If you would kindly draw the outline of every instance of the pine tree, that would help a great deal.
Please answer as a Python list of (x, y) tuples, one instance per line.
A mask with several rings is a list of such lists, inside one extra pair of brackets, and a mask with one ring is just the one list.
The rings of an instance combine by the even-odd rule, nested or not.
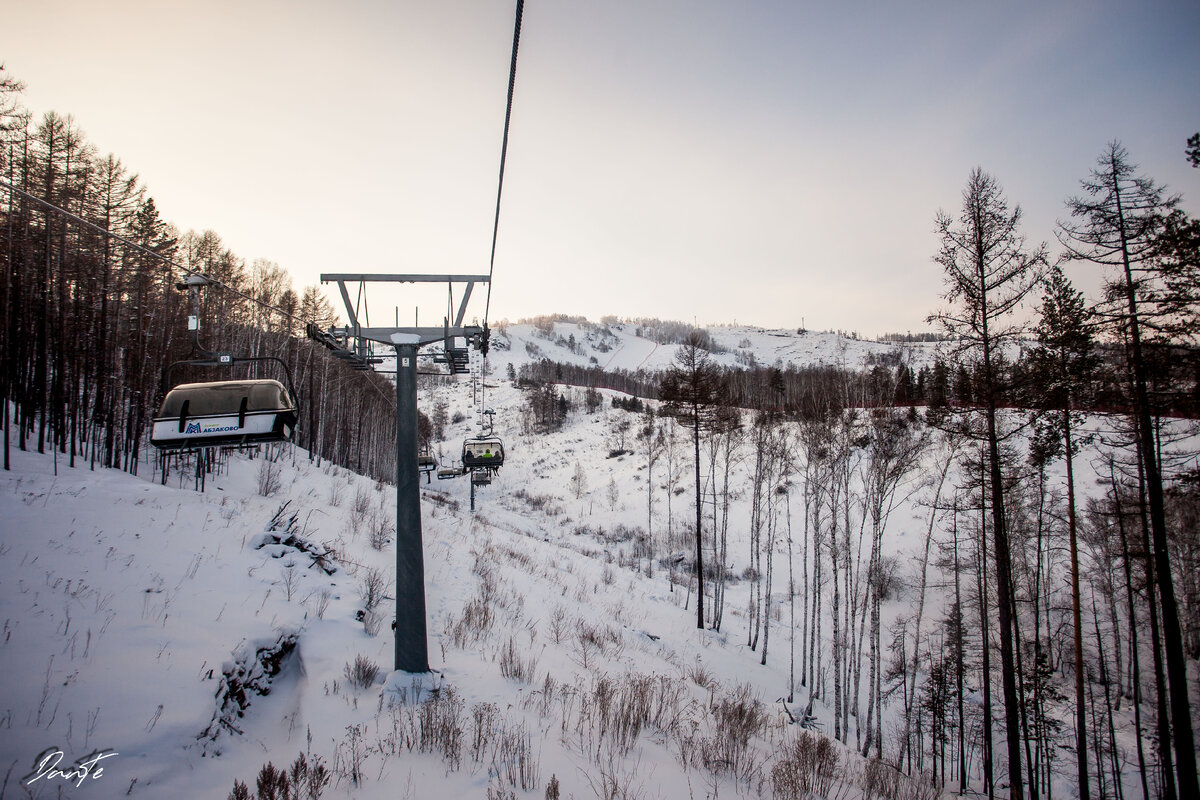
[(695, 573), (697, 585), (697, 628), (704, 629), (704, 589), (700, 441), (702, 433), (713, 429), (718, 420), (717, 410), (723, 402), (724, 388), (720, 373), (703, 346), (706, 338), (698, 331), (691, 333), (677, 352), (674, 365), (664, 375), (658, 395), (664, 403), (660, 413), (675, 418), (676, 422), (692, 431), (695, 486)]
[(1098, 367), (1088, 313), (1082, 293), (1075, 290), (1060, 268), (1055, 267), (1049, 274), (1036, 333), (1039, 347), (1030, 356), (1030, 371), (1039, 377), (1034, 405), (1047, 413), (1039, 419), (1041, 437), (1046, 455), (1061, 451), (1066, 461), (1069, 549), (1070, 557), (1075, 677), (1077, 756), (1080, 800), (1089, 799), (1086, 707), (1077, 532), (1077, 520), (1073, 458), (1077, 450), (1072, 431), (1079, 423), (1071, 409), (1090, 383)]

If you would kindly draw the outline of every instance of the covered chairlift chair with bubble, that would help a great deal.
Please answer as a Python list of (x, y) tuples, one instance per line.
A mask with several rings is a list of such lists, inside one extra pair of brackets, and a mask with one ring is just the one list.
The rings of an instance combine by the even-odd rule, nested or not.
[(296, 426), (298, 411), (293, 394), (278, 380), (261, 379), (206, 382), (181, 384), (168, 391), (152, 424), (151, 443), (162, 451), (197, 449), (202, 447), (241, 446), (290, 440)]
[[(199, 346), (199, 289), (209, 284), (208, 279), (193, 274), (180, 287), (191, 291), (195, 310), (188, 327), (195, 333), (195, 349), (206, 357), (175, 362), (165, 369), (163, 380), (164, 399), (152, 422), (151, 443), (162, 452), (167, 453), (230, 446), (238, 447), (290, 440), (296, 428), (299, 409), (289, 370), (283, 361), (274, 357), (237, 358), (231, 355), (210, 353)], [(185, 383), (172, 387), (171, 375), (176, 368), (188, 366), (215, 367), (232, 367), (240, 363), (271, 361), (278, 363), (288, 384), (272, 379), (247, 379)]]

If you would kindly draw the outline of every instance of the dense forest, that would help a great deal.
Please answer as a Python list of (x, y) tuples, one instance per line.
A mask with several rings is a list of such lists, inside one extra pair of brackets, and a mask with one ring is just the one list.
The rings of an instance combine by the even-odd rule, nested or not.
[[(215, 231), (182, 233), (162, 217), (149, 190), (116, 155), (100, 155), (73, 119), (51, 112), (36, 120), (20, 104), (20, 84), (6, 77), (0, 90), (0, 246), (4, 276), (0, 288), (3, 340), (0, 350), (0, 402), (6, 406), (4, 441), (6, 469), (10, 446), (56, 452), (74, 466), (80, 462), (138, 472), (151, 419), (163, 394), (163, 374), (167, 364), (198, 355), (187, 325), (191, 300), (178, 286), (189, 273), (201, 274), (215, 282), (202, 292), (200, 346), (244, 358), (274, 356), (287, 363), (297, 394), (304, 400), (296, 441), (315, 458), (325, 458), (381, 479), (394, 475), (394, 387), (383, 376), (349, 369), (304, 335), (307, 322), (326, 328), (335, 322), (334, 309), (316, 286), (295, 291), (290, 276), (275, 263), (260, 259), (249, 264), (225, 247)], [(285, 377), (255, 364), (215, 374), (197, 367), (173, 376), (177, 381), (248, 377)]]

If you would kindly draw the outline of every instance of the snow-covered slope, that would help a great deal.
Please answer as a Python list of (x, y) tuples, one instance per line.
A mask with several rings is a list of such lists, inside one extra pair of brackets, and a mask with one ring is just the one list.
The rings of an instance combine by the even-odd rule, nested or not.
[[(621, 322), (606, 324), (592, 323), (556, 322), (551, 325), (506, 324), (493, 331), (493, 350), (488, 359), (503, 372), (509, 362), (517, 369), (523, 364), (545, 358), (558, 362), (611, 369), (656, 372), (671, 366), (678, 348), (677, 344), (661, 344), (639, 335), (638, 324)], [(731, 367), (744, 367), (756, 364), (767, 367), (830, 365), (860, 369), (872, 358), (899, 357), (915, 370), (933, 361), (935, 344), (879, 342), (851, 338), (835, 333), (732, 326), (706, 329), (718, 351), (713, 356), (714, 362)]]
[[(518, 435), (516, 389), (497, 385), (488, 399), (498, 409), (510, 459), (492, 486), (480, 489), (473, 515), (465, 479), (422, 485), (431, 675), (416, 689), (406, 673), (392, 673), (391, 602), (394, 566), (391, 541), (374, 550), (371, 534), (389, 540), (395, 492), (356, 475), (310, 461), (288, 445), (274, 462), (237, 455), (197, 493), (193, 475), (173, 472), (164, 486), (149, 476), (67, 467), (64, 459), (13, 450), (13, 470), (0, 474), (0, 595), (5, 623), (0, 648), (0, 760), (11, 792), (23, 778), (35, 797), (55, 797), (61, 786), (96, 797), (225, 797), (237, 777), (251, 784), (266, 761), (285, 767), (301, 754), (322, 759), (334, 778), (326, 796), (484, 796), (489, 789), (541, 797), (553, 774), (563, 797), (588, 797), (607, 786), (645, 797), (689, 797), (713, 789), (749, 791), (769, 785), (771, 764), (798, 733), (778, 699), (787, 695), (788, 663), (783, 639), (765, 668), (745, 645), (738, 585), (732, 590), (725, 632), (695, 630), (694, 599), (685, 582), (672, 586), (659, 538), (653, 561), (632, 532), (645, 523), (644, 466), (635, 456), (607, 458), (618, 409), (576, 415), (562, 431), (541, 438)], [(421, 705), (434, 691), (464, 738), (455, 746), (422, 740)], [(382, 669), (374, 684), (355, 688), (347, 678), (358, 656)], [(728, 726), (750, 713), (744, 749), (729, 750)], [(383, 599), (364, 616), (368, 583), (381, 575)], [(588, 476), (579, 498), (567, 486), (577, 462)], [(444, 387), (454, 410), (469, 412), (461, 387)], [(637, 702), (654, 704), (635, 723), (618, 713)], [(469, 430), (465, 421), (451, 430), (446, 455)], [(687, 495), (673, 498), (677, 523), (687, 512)], [(257, 489), (274, 475), (280, 487), (266, 498)], [(82, 761), (91, 771), (55, 774)], [(665, 525), (661, 491), (656, 525)]]
[[(235, 455), (196, 492), (192, 475), (173, 471), (164, 486), (154, 476), (66, 467), (65, 459), (13, 450), (13, 471), (0, 473), (0, 676), (0, 768), (14, 797), (23, 778), (34, 797), (57, 797), (59, 788), (93, 797), (226, 797), (236, 778), (253, 784), (262, 764), (321, 759), (332, 777), (326, 797), (545, 797), (553, 775), (562, 797), (689, 797), (770, 794), (795, 760), (809, 690), (791, 682), (784, 531), (795, 531), (798, 563), (802, 524), (797, 485), (788, 504), (776, 502), (776, 581), (769, 618), (770, 651), (747, 647), (749, 488), (754, 459), (746, 443), (731, 468), (730, 563), (733, 572), (721, 631), (695, 629), (694, 593), (681, 573), (672, 583), (672, 554), (686, 552), (692, 492), (686, 477), (669, 480), (661, 457), (650, 478), (643, 454), (614, 455), (635, 416), (604, 403), (597, 414), (573, 413), (562, 430), (544, 435), (522, 434), (522, 394), (506, 380), (490, 379), (487, 397), (508, 457), (494, 483), (478, 490), (474, 514), (465, 478), (421, 486), (431, 675), (416, 683), (406, 673), (392, 673), (393, 490), (283, 446), (274, 461)], [(888, 526), (885, 550), (899, 561), (899, 587), (883, 608), (885, 647), (898, 615), (912, 611), (929, 518), (926, 504), (945, 454), (932, 451), (905, 484)], [(420, 389), (422, 408), (443, 400), (460, 417), (437, 448), (443, 465), (455, 459), (476, 412), (466, 382)], [(825, 744), (841, 761), (830, 777), (854, 798), (871, 767), (837, 743)], [(46, 751), (62, 751), (61, 769), (99, 755), (86, 776), (36, 775)], [(627, 335), (609, 353), (652, 362), (665, 349)], [(832, 709), (817, 696), (811, 706), (813, 725), (831, 733)], [(894, 698), (887, 711), (885, 756), (893, 758), (900, 743), (889, 726), (898, 712)], [(656, 485), (652, 537), (647, 538), (647, 482)], [(932, 592), (925, 627), (935, 626), (943, 599)], [(914, 784), (903, 783), (902, 797), (921, 796)], [(666, 542), (669, 514), (677, 539)]]

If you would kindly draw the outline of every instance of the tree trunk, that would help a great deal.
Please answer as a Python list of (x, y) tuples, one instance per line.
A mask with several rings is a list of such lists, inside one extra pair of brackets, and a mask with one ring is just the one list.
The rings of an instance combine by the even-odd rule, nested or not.
[(1083, 654), (1079, 570), (1077, 544), (1077, 527), (1073, 464), (1073, 449), (1069, 408), (1062, 410), (1062, 427), (1065, 446), (1068, 499), (1068, 524), (1072, 601), (1073, 637), (1075, 668), (1075, 680), (1076, 710), (1075, 721), (1077, 734), (1076, 751), (1078, 762), (1079, 800), (1090, 800), (1086, 743), (1085, 680)]
[(704, 630), (704, 590), (703, 575), (702, 520), (700, 469), (700, 414), (698, 406), (693, 406), (694, 467), (695, 477), (695, 549), (696, 555), (695, 572), (697, 588), (697, 629)]

